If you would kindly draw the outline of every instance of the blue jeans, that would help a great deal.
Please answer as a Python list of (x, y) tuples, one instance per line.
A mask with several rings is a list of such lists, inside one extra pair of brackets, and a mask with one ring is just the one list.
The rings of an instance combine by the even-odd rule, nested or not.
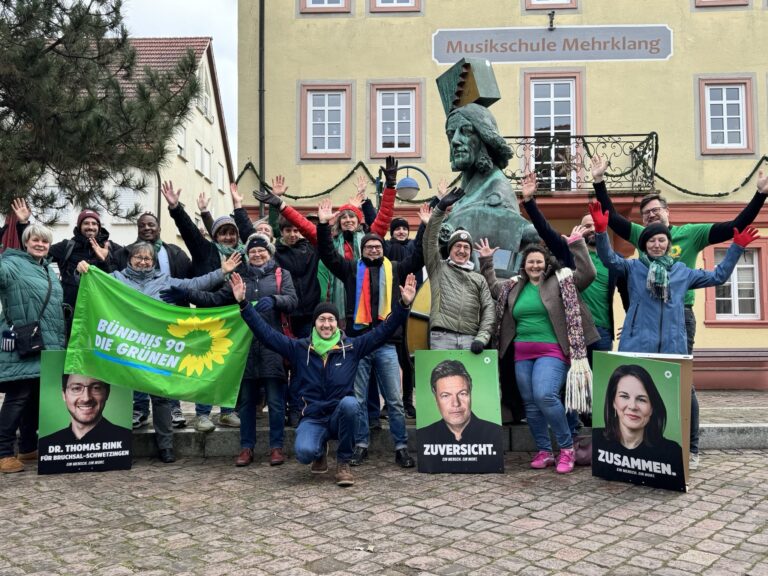
[(356, 422), (359, 418), (360, 404), (353, 396), (347, 396), (340, 401), (330, 418), (325, 419), (303, 418), (297, 427), (294, 448), (298, 462), (305, 464), (309, 464), (323, 456), (326, 450), (326, 444), (329, 439), (338, 439), (337, 456), (336, 454), (337, 464), (346, 463), (353, 457)]
[[(690, 442), (690, 452), (696, 454), (699, 452), (699, 405), (695, 389), (692, 381), (691, 386), (691, 419)], [(684, 312), (685, 325), (686, 329), (688, 354), (693, 356), (693, 350), (696, 331), (696, 319), (692, 308), (685, 307)]]
[(369, 446), (369, 427), (367, 409), (367, 402), (370, 376), (372, 368), (377, 379), (379, 390), (383, 396), (387, 405), (390, 431), (396, 450), (407, 447), (407, 436), (403, 404), (400, 389), (400, 370), (395, 346), (391, 344), (386, 344), (371, 353), (360, 361), (354, 384), (355, 395), (361, 407), (357, 429), (355, 435), (355, 445), (365, 447)]
[[(210, 405), (195, 403), (195, 412), (197, 417), (204, 416), (209, 416), (213, 407), (214, 406)], [(220, 407), (220, 412), (222, 415), (229, 414), (235, 411), (233, 408)]]
[(587, 347), (588, 361), (591, 368), (593, 365), (593, 351), (611, 351), (613, 347), (613, 339), (611, 331), (609, 329), (598, 326), (596, 327), (601, 339)]
[(259, 388), (263, 386), (265, 390), (268, 408), (269, 422), (269, 448), (282, 448), (284, 440), (285, 412), (285, 381), (278, 378), (265, 378), (261, 379), (245, 379), (241, 382), (240, 393), (240, 410), (239, 415), (241, 420), (240, 433), (240, 447), (254, 449), (256, 442), (256, 412), (260, 397)]
[(573, 439), (566, 416), (566, 412), (560, 395), (568, 370), (567, 364), (557, 358), (549, 357), (541, 357), (537, 359), (517, 361), (515, 367), (517, 383), (525, 406), (527, 422), (536, 444), (538, 450), (552, 452), (552, 446), (547, 426), (552, 428), (560, 449), (573, 447)]
[(37, 439), (40, 378), (22, 380), (5, 385), (6, 392), (0, 412), (0, 457), (13, 457), (17, 430), (20, 431), (18, 453), (28, 453), (37, 450)]

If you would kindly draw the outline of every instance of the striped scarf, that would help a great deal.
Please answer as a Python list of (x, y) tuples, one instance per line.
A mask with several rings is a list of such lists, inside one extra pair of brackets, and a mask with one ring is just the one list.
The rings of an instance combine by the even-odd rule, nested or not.
[(664, 302), (669, 301), (669, 271), (674, 264), (674, 260), (670, 256), (666, 255), (651, 260), (646, 253), (641, 251), (639, 260), (649, 268), (648, 272), (646, 286), (652, 296)]
[(577, 289), (574, 282), (572, 269), (562, 268), (555, 273), (560, 287), (560, 291), (566, 317), (567, 332), (570, 350), (570, 357), (571, 365), (566, 378), (566, 410), (575, 410), (581, 413), (590, 413), (592, 401), (592, 372), (588, 362)]
[[(371, 269), (362, 260), (358, 262), (356, 282), (356, 301), (353, 319), (354, 329), (359, 330), (371, 326), (373, 321), (371, 303)], [(378, 320), (385, 320), (391, 311), (393, 269), (391, 261), (385, 257), (379, 272), (378, 289)]]
[[(318, 262), (317, 277), (321, 292), (321, 301), (328, 301), (335, 304), (343, 317), (346, 309), (346, 294), (344, 282), (335, 276), (325, 265), (322, 260)], [(352, 233), (351, 244), (353, 251), (353, 260), (360, 260), (360, 254), (359, 245), (364, 233), (358, 230)], [(345, 251), (345, 240), (343, 232), (333, 238), (333, 243), (336, 250), (343, 258), (346, 258)]]

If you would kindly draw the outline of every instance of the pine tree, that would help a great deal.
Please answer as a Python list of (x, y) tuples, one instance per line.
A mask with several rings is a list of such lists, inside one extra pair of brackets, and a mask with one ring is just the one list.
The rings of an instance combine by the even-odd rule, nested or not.
[[(0, 0), (0, 210), (7, 212), (13, 197), (24, 197), (33, 212), (39, 216), (71, 203), (78, 207), (99, 208), (111, 214), (129, 218), (135, 217), (138, 206), (127, 213), (120, 213), (114, 186), (144, 190), (147, 184), (138, 174), (155, 172), (166, 157), (166, 146), (189, 112), (190, 104), (198, 92), (195, 58), (191, 50), (176, 64), (174, 71), (137, 70), (136, 59), (121, 13), (122, 0)], [(52, 193), (46, 183), (54, 183), (59, 193)]]

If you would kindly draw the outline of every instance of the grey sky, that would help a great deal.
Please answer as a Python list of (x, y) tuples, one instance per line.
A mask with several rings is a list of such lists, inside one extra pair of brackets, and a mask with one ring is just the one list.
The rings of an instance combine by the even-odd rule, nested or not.
[(239, 170), (237, 163), (237, 0), (125, 0), (123, 12), (131, 36), (150, 37), (206, 36), (213, 37), (213, 48), (231, 154), (235, 175)]

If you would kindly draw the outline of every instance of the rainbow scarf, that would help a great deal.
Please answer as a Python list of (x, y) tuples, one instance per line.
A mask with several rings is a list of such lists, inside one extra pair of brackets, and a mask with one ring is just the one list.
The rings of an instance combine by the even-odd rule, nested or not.
[[(372, 324), (370, 269), (361, 259), (358, 263), (356, 282), (356, 301), (353, 319), (355, 329), (360, 330)], [(389, 316), (391, 309), (393, 269), (391, 261), (385, 257), (379, 273), (378, 310), (378, 320), (384, 320)]]

